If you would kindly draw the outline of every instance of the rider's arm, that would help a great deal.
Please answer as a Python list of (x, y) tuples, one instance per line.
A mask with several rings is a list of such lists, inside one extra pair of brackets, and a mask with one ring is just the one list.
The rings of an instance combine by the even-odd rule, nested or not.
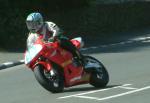
[(63, 35), (63, 32), (55, 23), (51, 22), (46, 22), (49, 30), (50, 31), (54, 32), (53, 33), (52, 37), (48, 40), (53, 41), (55, 41), (57, 39), (58, 40), (62, 38), (66, 38), (66, 39), (68, 38)]
[(30, 33), (28, 34), (27, 43), (27, 47), (29, 47), (33, 45), (37, 39), (38, 37), (38, 35), (34, 33)]
[(48, 30), (53, 32), (53, 36), (52, 34), (53, 37), (61, 35), (60, 29), (55, 23), (51, 22), (46, 22), (48, 27)]

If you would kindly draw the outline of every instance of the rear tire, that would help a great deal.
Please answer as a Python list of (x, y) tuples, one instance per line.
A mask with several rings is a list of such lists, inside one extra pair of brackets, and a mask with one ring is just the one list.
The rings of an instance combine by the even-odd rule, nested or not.
[(36, 79), (40, 84), (40, 85), (46, 89), (47, 90), (53, 93), (58, 93), (63, 91), (64, 87), (64, 78), (62, 74), (59, 70), (60, 69), (56, 68), (51, 70), (54, 70), (55, 76), (52, 76), (50, 72), (45, 72), (47, 71), (43, 68), (45, 67), (41, 65), (37, 65), (34, 70), (34, 74)]
[(100, 68), (92, 68), (94, 69), (91, 73), (90, 84), (95, 87), (98, 88), (102, 88), (106, 86), (108, 84), (109, 80), (109, 75), (106, 69), (102, 63), (98, 60), (93, 57), (89, 56), (85, 56), (84, 58), (85, 62), (94, 62), (98, 64), (99, 66), (100, 64)]

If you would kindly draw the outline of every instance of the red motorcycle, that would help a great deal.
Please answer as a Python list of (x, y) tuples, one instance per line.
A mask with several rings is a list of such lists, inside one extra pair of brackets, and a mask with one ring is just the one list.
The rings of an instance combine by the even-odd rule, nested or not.
[[(43, 42), (40, 37), (36, 40), (36, 41), (32, 46), (28, 47), (25, 53), (25, 62), (26, 66), (30, 68), (34, 73), (35, 77), (37, 80), (41, 85), (43, 87), (47, 90), (53, 93), (63, 92), (61, 91), (63, 91), (65, 87), (70, 87), (76, 85), (84, 84), (88, 83), (98, 88), (105, 87), (109, 81), (109, 76), (107, 71), (103, 64), (98, 60), (90, 56), (87, 56), (83, 55), (84, 65), (77, 65), (74, 61), (73, 57), (71, 53), (61, 48), (58, 41), (52, 42)], [(82, 38), (79, 37), (79, 38), (72, 39), (71, 41), (79, 50), (83, 45)]]

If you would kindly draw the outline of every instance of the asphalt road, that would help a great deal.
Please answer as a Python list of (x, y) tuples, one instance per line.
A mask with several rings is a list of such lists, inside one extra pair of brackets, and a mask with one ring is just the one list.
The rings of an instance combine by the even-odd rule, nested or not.
[(107, 87), (102, 89), (96, 89), (91, 86), (90, 84), (75, 86), (71, 88), (67, 88), (63, 93), (54, 94), (50, 93), (41, 87), (37, 82), (34, 77), (33, 73), (23, 65), (21, 65), (13, 67), (3, 70), (0, 71), (0, 103), (149, 103), (150, 89), (150, 78), (149, 80), (150, 74), (150, 43), (149, 41), (146, 41), (142, 42), (138, 42), (126, 44), (122, 44), (114, 45), (106, 47), (89, 50), (85, 53), (93, 56), (100, 60), (101, 60), (106, 67), (110, 75), (110, 81)]

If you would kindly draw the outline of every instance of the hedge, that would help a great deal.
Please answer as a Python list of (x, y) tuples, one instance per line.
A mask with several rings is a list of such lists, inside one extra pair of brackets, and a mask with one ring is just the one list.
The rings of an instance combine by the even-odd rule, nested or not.
[(92, 39), (92, 38), (97, 37), (104, 37), (110, 36), (110, 33), (115, 32), (120, 32), (127, 31), (135, 29), (144, 28), (148, 27), (150, 24), (150, 12), (149, 14), (150, 7), (150, 3), (148, 2), (141, 2), (129, 3), (131, 2), (120, 4), (101, 4), (93, 3), (89, 5), (90, 0), (1, 0), (0, 3), (0, 29), (1, 27), (0, 32), (1, 36), (0, 45), (1, 48), (18, 50), (19, 49), (25, 49), (27, 35), (28, 31), (25, 24), (25, 20), (27, 15), (32, 12), (36, 11), (41, 12), (44, 17), (45, 20), (50, 20), (54, 22), (59, 26), (64, 29), (67, 35), (70, 35), (70, 37), (79, 35), (88, 37)]

